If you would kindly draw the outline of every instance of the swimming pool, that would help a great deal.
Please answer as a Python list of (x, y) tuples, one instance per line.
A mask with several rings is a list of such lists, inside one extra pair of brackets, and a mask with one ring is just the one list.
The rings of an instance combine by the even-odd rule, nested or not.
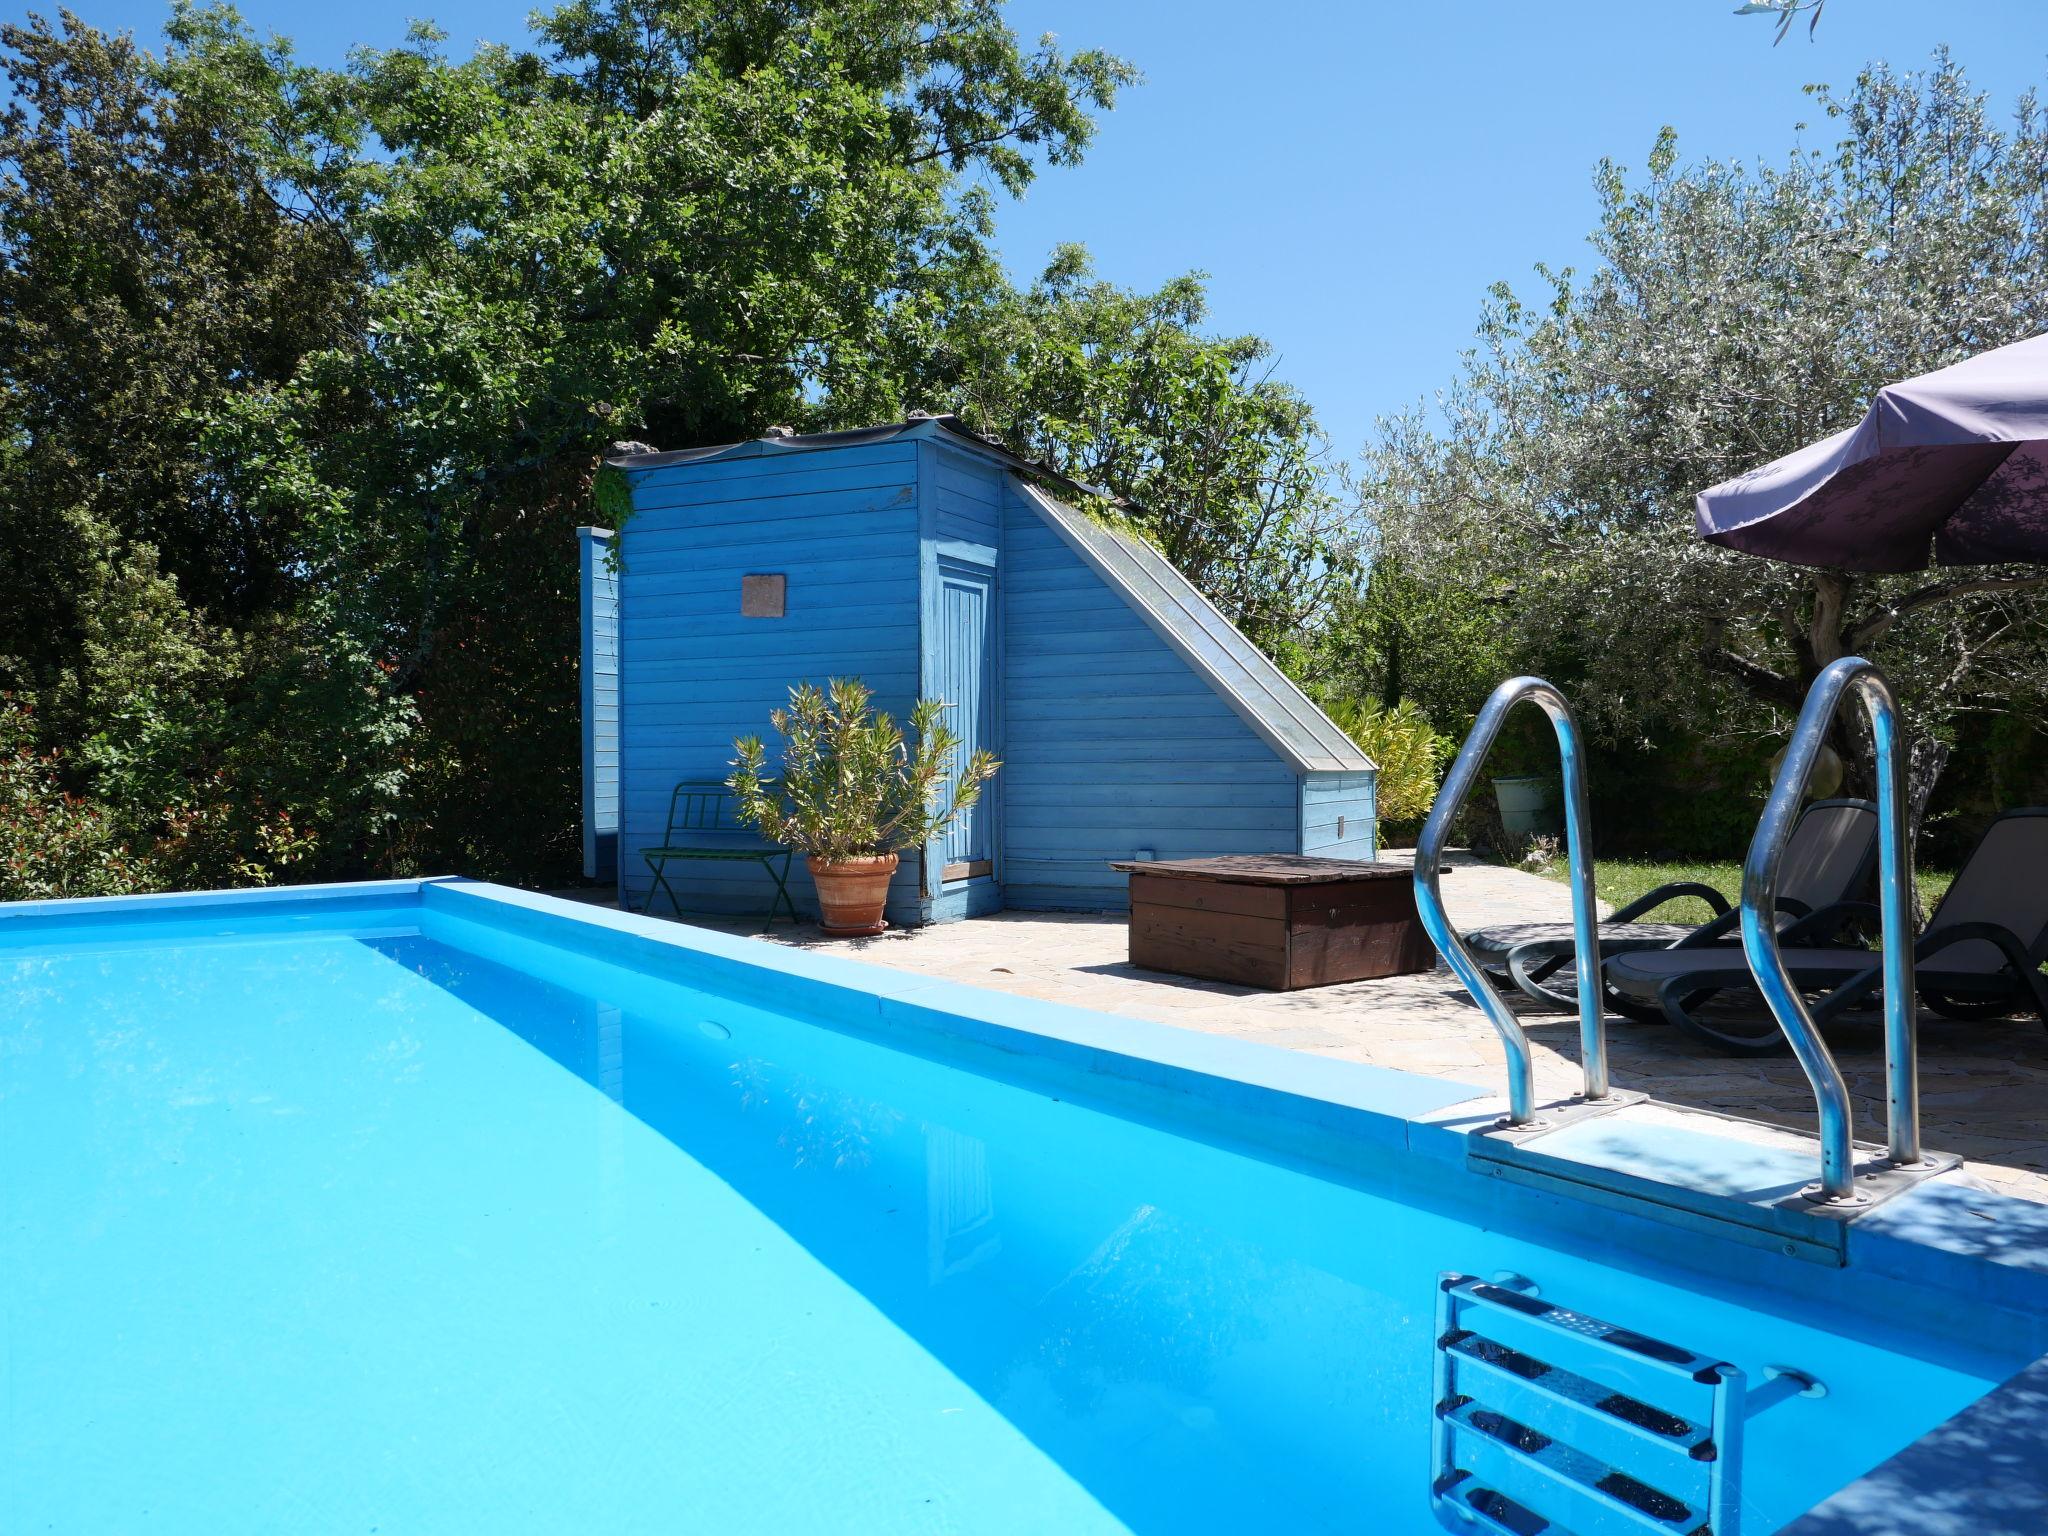
[[(1739, 1489), (1743, 1532), (1768, 1532), (1909, 1443), (2044, 1351), (2041, 1321), (2019, 1309), (1968, 1327), (1899, 1277), (1877, 1280), (1598, 1211), (1568, 1220), (1555, 1200), (1471, 1177), (1439, 1120), (1472, 1090), (1088, 1015), (471, 884), (429, 881), (238, 899), (176, 898), (9, 909), (0, 926), (0, 1468), (0, 1530), (78, 1532), (1107, 1532), (1436, 1531), (1444, 1277), (1470, 1279), (1735, 1366), (1755, 1385), (1788, 1367), (1826, 1390), (1775, 1401), (1751, 1423)], [(1605, 1529), (1692, 1529), (1595, 1510)]]

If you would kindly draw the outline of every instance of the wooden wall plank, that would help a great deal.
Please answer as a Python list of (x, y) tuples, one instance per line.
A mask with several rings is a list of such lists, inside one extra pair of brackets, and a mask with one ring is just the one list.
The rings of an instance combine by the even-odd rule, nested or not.
[(1377, 857), (1376, 777), (1368, 773), (1310, 773), (1302, 778), (1300, 852), (1327, 857), (1371, 860)]
[(1132, 905), (1154, 904), (1158, 906), (1220, 912), (1275, 919), (1286, 919), (1289, 909), (1287, 889), (1276, 886), (1257, 886), (1153, 877), (1134, 871), (1129, 875)]
[(1006, 482), (1003, 549), (1006, 741), (1004, 788), (1005, 903), (1027, 909), (1123, 910), (1128, 884), (1107, 862), (1149, 850), (1160, 859), (1220, 852), (1297, 852), (1299, 809), (1296, 776), (1217, 694), (1166, 646), (1120, 596), (1073, 554)]
[(846, 550), (875, 549), (874, 538), (890, 534), (902, 535), (915, 527), (912, 510), (898, 494), (885, 489), (859, 493), (863, 501), (832, 495), (802, 498), (802, 505), (748, 499), (722, 511), (717, 521), (657, 521), (652, 514), (636, 518), (626, 531), (635, 547), (634, 559), (656, 569), (663, 556), (690, 555), (709, 548), (743, 546), (756, 549), (779, 544), (809, 544), (822, 539), (841, 539)]
[(904, 469), (915, 453), (914, 443), (896, 443), (839, 448), (826, 453), (808, 453), (691, 463), (650, 470), (625, 468), (637, 510), (784, 493), (785, 487), (799, 492), (820, 485), (845, 487), (906, 481)]
[[(680, 778), (724, 779), (738, 734), (758, 733), (777, 749), (768, 717), (795, 681), (859, 674), (877, 690), (877, 706), (903, 717), (917, 694), (919, 629), (914, 447), (906, 443), (676, 466), (635, 478), (635, 511), (622, 533), (620, 871), (626, 898), (638, 907), (651, 884), (641, 851), (662, 836), (670, 789)], [(703, 862), (672, 866), (668, 874), (689, 906), (710, 911), (766, 910), (773, 884), (756, 865)], [(789, 577), (783, 618), (747, 618), (740, 615), (740, 577), (778, 571)], [(912, 855), (891, 887), (892, 920), (916, 919), (920, 861)], [(816, 908), (814, 890), (798, 858), (790, 881), (800, 907)]]
[(928, 462), (933, 483), (933, 536), (942, 540), (956, 540), (988, 545), (999, 543), (1004, 473), (992, 462), (979, 456), (933, 444)]

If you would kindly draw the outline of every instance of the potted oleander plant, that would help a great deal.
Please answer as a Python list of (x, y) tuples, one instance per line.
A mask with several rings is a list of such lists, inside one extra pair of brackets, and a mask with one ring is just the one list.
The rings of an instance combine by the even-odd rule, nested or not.
[(734, 793), (736, 817), (771, 842), (803, 854), (819, 894), (823, 931), (838, 937), (883, 932), (886, 893), (901, 852), (926, 845), (972, 805), (1001, 764), (987, 751), (973, 752), (949, 785), (948, 772), (963, 743), (944, 723), (944, 702), (921, 698), (909, 715), (909, 739), (888, 713), (874, 711), (872, 691), (858, 678), (834, 678), (822, 689), (808, 682), (791, 687), (789, 707), (773, 710), (770, 722), (784, 738), (780, 775), (770, 777), (765, 746), (758, 736), (738, 738), (728, 784)]

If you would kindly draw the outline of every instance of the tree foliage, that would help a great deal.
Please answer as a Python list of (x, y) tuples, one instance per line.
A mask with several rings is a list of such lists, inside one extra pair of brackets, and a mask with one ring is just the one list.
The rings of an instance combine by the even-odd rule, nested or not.
[[(0, 549), (0, 683), (18, 690), (62, 792), (90, 796), (156, 882), (191, 885), (390, 870), (559, 878), (576, 859), (575, 526), (593, 518), (592, 475), (607, 444), (628, 437), (681, 447), (754, 435), (777, 423), (824, 429), (989, 399), (1022, 442), (1053, 443), (1070, 395), (1035, 375), (1066, 364), (1016, 348), (1026, 311), (1090, 345), (1184, 359), (1115, 396), (1147, 416), (1126, 441), (1151, 463), (1189, 463), (1187, 441), (1258, 409), (1309, 432), (1313, 419), (1242, 370), (1257, 344), (1202, 337), (1199, 285), (1178, 284), (1164, 309), (1107, 287), (1015, 294), (994, 254), (987, 182), (1020, 192), (1041, 168), (1075, 163), (1133, 69), (1106, 53), (1019, 42), (996, 0), (577, 0), (535, 19), (533, 45), (451, 57), (432, 27), (325, 71), (252, 36), (230, 9), (179, 7), (157, 54), (64, 16), (0, 29), (13, 96), (0, 122)], [(1238, 611), (1272, 627), (1257, 581), (1280, 582), (1301, 558), (1251, 549), (1235, 531)], [(1201, 476), (1133, 473), (1115, 486), (1176, 497)], [(1233, 474), (1211, 443), (1208, 483)]]
[(1520, 662), (1578, 680), (1582, 708), (1612, 739), (1640, 744), (1668, 731), (1710, 734), (1780, 730), (1820, 667), (1851, 651), (1873, 655), (1891, 672), (1921, 729), (1947, 735), (1965, 714), (2036, 709), (2048, 688), (2048, 616), (2037, 570), (1994, 570), (1935, 577), (1878, 577), (1783, 566), (1704, 545), (1693, 531), (1694, 493), (1854, 422), (1878, 387), (2048, 328), (2048, 128), (2031, 93), (2001, 129), (1951, 59), (1918, 74), (1871, 68), (1845, 96), (1814, 90), (1835, 145), (1801, 151), (1781, 165), (1683, 164), (1667, 130), (1640, 177), (1604, 163), (1597, 178), (1602, 213), (1589, 272), (1544, 268), (1540, 302), (1495, 289), (1476, 348), (1433, 420), (1421, 414), (1384, 424), (1360, 478), (1380, 542), (1405, 571), (1445, 600), (1503, 615)]
[(1329, 445), (1301, 393), (1271, 377), (1271, 348), (1259, 337), (1206, 334), (1207, 302), (1199, 275), (1184, 276), (1151, 293), (1129, 291), (1095, 278), (1084, 251), (1071, 245), (1057, 252), (1039, 280), (1023, 292), (992, 285), (982, 303), (962, 307), (931, 359), (934, 392), (957, 401), (964, 415), (1025, 456), (1105, 492), (1111, 510), (1151, 538), (1254, 639), (1279, 650), (1322, 626), (1358, 569), (1356, 540)]
[(1329, 706), (1330, 717), (1363, 750), (1378, 770), (1375, 783), (1376, 810), (1381, 821), (1403, 826), (1421, 823), (1434, 802), (1451, 744), (1433, 728), (1426, 714), (1414, 701), (1404, 699), (1390, 705), (1365, 703), (1353, 698), (1339, 698)]
[(152, 884), (154, 874), (121, 840), (105, 808), (65, 789), (56, 753), (41, 749), (31, 712), (17, 700), (0, 695), (0, 901), (115, 895)]
[(76, 654), (82, 627), (73, 519), (80, 513), (126, 542), (146, 542), (183, 597), (225, 623), (240, 624), (286, 600), (298, 529), (289, 520), (253, 515), (215, 472), (200, 442), (209, 415), (233, 399), (289, 381), (306, 355), (358, 333), (364, 271), (347, 226), (351, 158), (360, 146), (344, 83), (296, 64), (282, 47), (257, 46), (224, 12), (178, 11), (160, 58), (91, 29), (70, 15), (0, 28), (10, 93), (0, 126), (0, 392), (7, 430), (0, 458), (0, 512), (8, 561), (0, 571), (0, 608), (13, 617), (3, 646), (29, 681), (44, 681)]
[(1418, 575), (1388, 548), (1368, 546), (1372, 555), (1366, 580), (1341, 590), (1329, 624), (1317, 638), (1314, 664), (1320, 689), (1327, 696), (1390, 709), (1410, 701), (1442, 730), (1463, 732), (1496, 685), (1515, 670), (1520, 652), (1512, 582), (1505, 578), (1452, 585)]
[(296, 64), (282, 45), (257, 45), (227, 12), (177, 11), (159, 57), (65, 17), (0, 29), (12, 94), (0, 125), (0, 397), (7, 419), (0, 450), (0, 680), (42, 705), (33, 718), (68, 793), (89, 791), (112, 834), (148, 853), (123, 867), (169, 883), (207, 885), (266, 878), (304, 862), (320, 828), (339, 855), (356, 856), (393, 812), (388, 773), (367, 762), (404, 735), (405, 702), (376, 697), (374, 661), (323, 624), (325, 595), (303, 580), (306, 524), (241, 496), (206, 442), (211, 422), (292, 378), (307, 358), (360, 332), (367, 274), (351, 230), (361, 136), (346, 81)]
[(1778, 23), (1773, 42), (1774, 46), (1783, 42), (1798, 17), (1803, 14), (1808, 17), (1808, 33), (1811, 37), (1817, 30), (1827, 0), (1746, 0), (1735, 11), (1736, 15), (1762, 14), (1776, 17)]

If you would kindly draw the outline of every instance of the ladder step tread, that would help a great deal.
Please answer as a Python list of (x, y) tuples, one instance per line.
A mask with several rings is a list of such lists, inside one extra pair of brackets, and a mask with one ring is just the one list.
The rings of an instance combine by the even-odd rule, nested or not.
[(1548, 1423), (1538, 1425), (1567, 1436), (1566, 1420), (1591, 1419), (1590, 1434), (1605, 1444), (1664, 1453), (1670, 1458), (1696, 1464), (1714, 1460), (1711, 1427), (1657, 1408), (1567, 1369), (1549, 1366), (1477, 1334), (1455, 1332), (1444, 1339), (1443, 1348), (1457, 1358), (1461, 1380), (1468, 1371), (1473, 1382), (1486, 1384), (1483, 1393), (1474, 1385), (1463, 1390), (1515, 1411), (1517, 1404), (1531, 1404), (1529, 1412), (1546, 1415)]
[[(1695, 1355), (1663, 1346), (1659, 1354), (1680, 1355), (1684, 1366), (1633, 1347), (1643, 1336), (1627, 1332), (1627, 1346), (1612, 1343), (1603, 1331), (1608, 1326), (1562, 1309), (1546, 1307), (1542, 1313), (1499, 1305), (1493, 1298), (1450, 1287), (1445, 1297), (1448, 1326), (1439, 1340), (1463, 1332), (1475, 1332), (1502, 1348), (1551, 1370), (1563, 1370), (1598, 1383), (1655, 1413), (1696, 1424), (1711, 1419), (1711, 1404), (1728, 1368)], [(1575, 1326), (1563, 1326), (1557, 1319), (1569, 1319)]]
[(1483, 1427), (1471, 1417), (1472, 1404), (1444, 1416), (1452, 1437), (1452, 1464), (1521, 1507), (1585, 1536), (1638, 1536), (1649, 1531), (1665, 1536), (1694, 1536), (1707, 1525), (1706, 1512), (1544, 1435), (1531, 1440), (1526, 1427), (1495, 1419)]
[(1672, 1374), (1697, 1381), (1703, 1373), (1715, 1372), (1721, 1363), (1676, 1345), (1545, 1302), (1527, 1294), (1468, 1277), (1449, 1285), (1450, 1294), (1461, 1303), (1471, 1303), (1496, 1312), (1506, 1311), (1527, 1319), (1538, 1328), (1584, 1339), (1648, 1362)]
[(1566, 1528), (1522, 1506), (1498, 1490), (1485, 1485), (1461, 1472), (1436, 1491), (1438, 1499), (1457, 1508), (1483, 1536), (1577, 1536)]

